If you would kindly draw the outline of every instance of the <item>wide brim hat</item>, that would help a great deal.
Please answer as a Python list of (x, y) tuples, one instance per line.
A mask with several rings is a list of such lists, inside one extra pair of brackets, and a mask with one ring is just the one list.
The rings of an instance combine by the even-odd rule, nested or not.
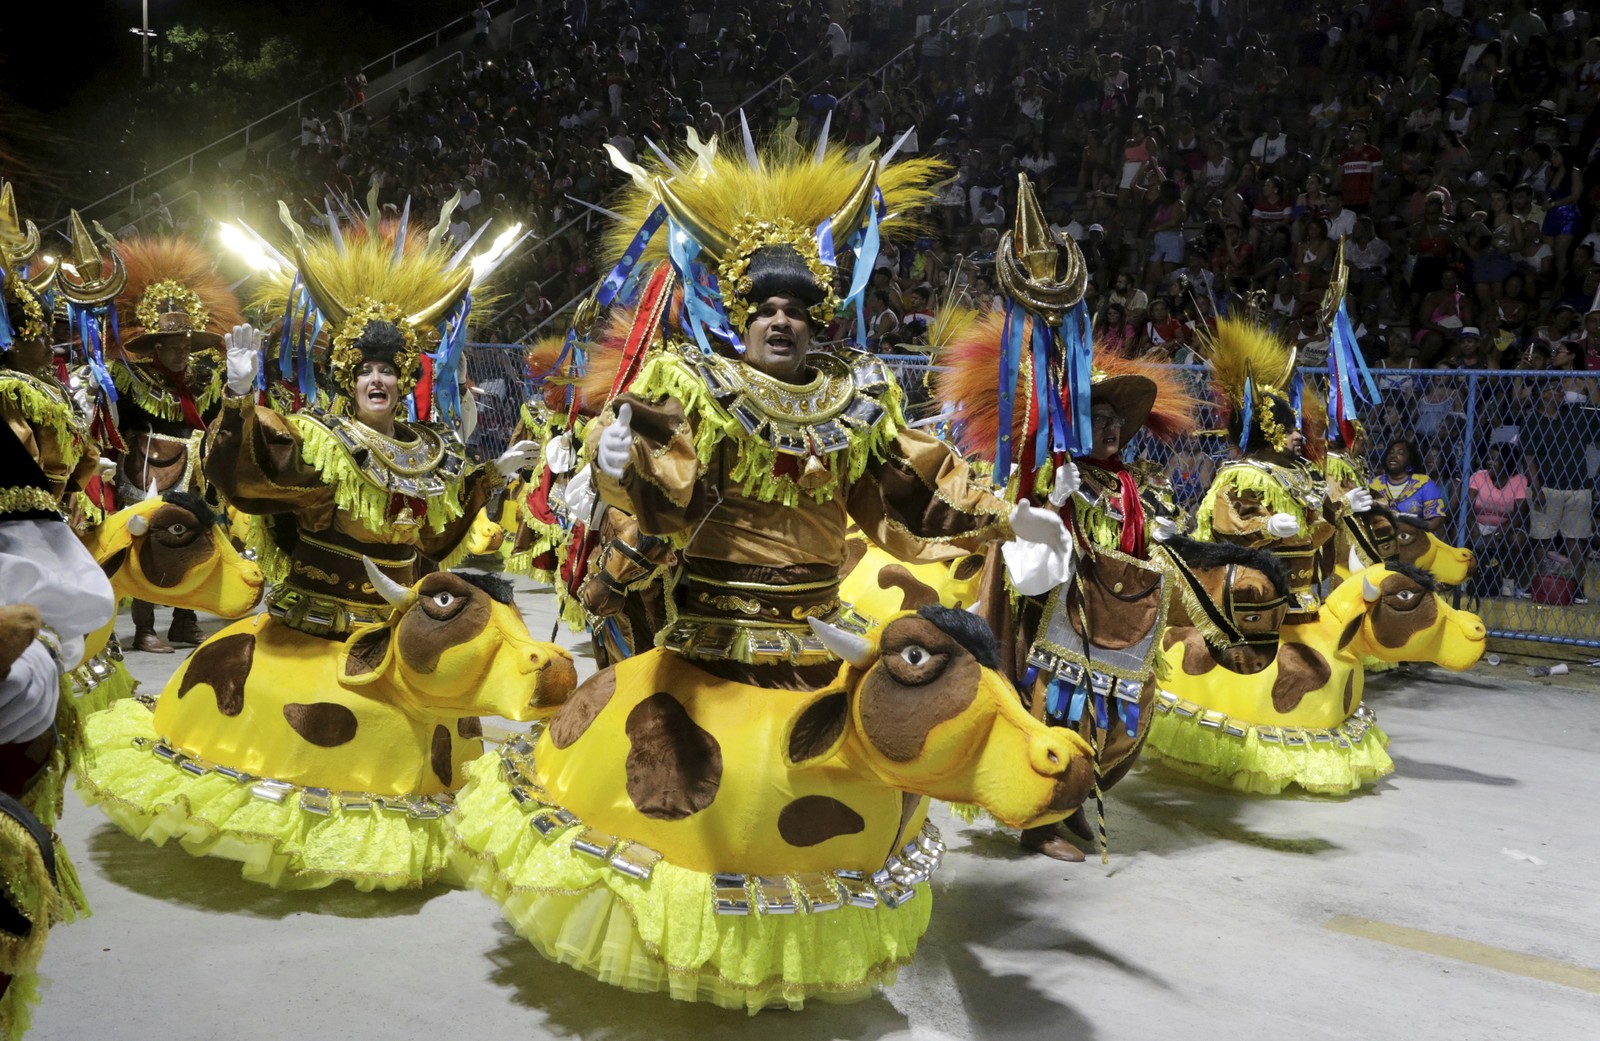
[(191, 316), (187, 312), (178, 311), (161, 314), (156, 327), (145, 331), (123, 342), (122, 349), (131, 359), (146, 360), (152, 357), (159, 348), (170, 346), (182, 346), (194, 351), (214, 349), (222, 345), (223, 336), (204, 329), (195, 329)]
[(1097, 372), (1091, 377), (1090, 402), (1104, 401), (1111, 404), (1122, 421), (1125, 428), (1135, 430), (1143, 428), (1157, 399), (1158, 387), (1155, 381), (1147, 376), (1136, 374), (1113, 374)]

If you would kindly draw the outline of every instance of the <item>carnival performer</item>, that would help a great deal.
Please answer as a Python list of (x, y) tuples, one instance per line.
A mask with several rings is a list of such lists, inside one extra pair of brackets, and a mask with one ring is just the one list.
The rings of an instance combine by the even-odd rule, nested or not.
[[(221, 409), (225, 368), (219, 350), (226, 332), (244, 321), (238, 300), (215, 268), (214, 257), (191, 239), (173, 236), (130, 239), (114, 244), (128, 278), (116, 301), (120, 357), (108, 365), (117, 391), (118, 432), (125, 448), (119, 459), (117, 497), (122, 504), (136, 502), (153, 492), (192, 492), (200, 490), (200, 438)], [(196, 646), (205, 639), (194, 611), (175, 607), (165, 640), (155, 629), (153, 603), (135, 598), (130, 609), (135, 629), (131, 649), (149, 653), (172, 654), (174, 646)]]
[[(122, 703), (89, 719), (95, 766), (84, 771), (84, 789), (126, 832), (158, 844), (176, 833), (190, 853), (242, 859), (249, 879), (293, 889), (345, 879), (364, 889), (415, 886), (444, 874), (447, 859), (440, 822), (464, 765), (480, 752), (475, 716), (529, 711), (530, 684), (574, 675), (565, 651), (532, 643), (503, 582), (434, 571), (467, 554), (473, 522), (490, 495), (538, 452), (530, 441), (514, 445), (491, 464), (471, 466), (452, 428), (405, 420), (407, 396), (417, 387), (422, 351), (436, 343), (434, 373), (455, 373), (474, 285), (490, 274), (512, 242), (504, 236), (477, 258), (459, 262), (437, 232), (371, 226), (314, 242), (284, 213), (295, 240), (292, 260), (258, 241), (255, 260), (267, 270), (262, 305), (289, 311), (282, 336), (304, 387), (316, 385), (315, 362), (326, 356), (335, 407), (283, 414), (259, 402), (263, 336), (243, 324), (226, 334), (226, 401), (204, 444), (205, 471), (210, 484), (251, 519), (250, 541), (274, 585), (266, 612), (216, 633), (180, 668), (155, 704)], [(217, 764), (198, 775), (172, 768), (175, 756)], [(269, 778), (251, 789), (232, 786), (217, 775)], [(213, 687), (215, 698), (183, 698), (198, 683)], [(445, 401), (452, 388), (434, 383), (432, 394)], [(385, 804), (400, 815), (371, 812)]]
[[(474, 879), (541, 952), (614, 984), (741, 1008), (863, 996), (893, 977), (927, 927), (928, 879), (941, 851), (921, 795), (977, 803), (1018, 825), (1063, 817), (1088, 791), (1087, 746), (1026, 716), (1000, 674), (992, 633), (972, 614), (935, 607), (896, 616), (862, 637), (834, 629), (847, 518), (888, 550), (909, 560), (947, 560), (1018, 535), (1066, 549), (1060, 518), (989, 492), (948, 446), (905, 426), (899, 386), (875, 358), (847, 350), (817, 350), (813, 339), (840, 308), (831, 261), (851, 250), (862, 290), (882, 235), (900, 234), (928, 201), (935, 168), (923, 159), (885, 166), (821, 145), (814, 156), (787, 141), (732, 157), (690, 138), (695, 151), (634, 175), (615, 242), (616, 284), (638, 263), (655, 264), (634, 316), (612, 399), (587, 432), (600, 499), (677, 549), (672, 620), (652, 648), (601, 671), (541, 730), (477, 764), (453, 822)], [(582, 820), (582, 835), (546, 825)], [(900, 738), (874, 731), (893, 716)]]
[[(1075, 245), (1051, 232), (1029, 181), (1020, 175), (1016, 221), (996, 252), (997, 281), (1008, 294), (1007, 308), (981, 317), (938, 356), (937, 400), (963, 418), (958, 442), (969, 457), (993, 463), (1007, 442), (1027, 453), (1046, 409), (1033, 389), (1056, 396), (1066, 410), (1088, 408), (1091, 438), (1074, 451), (1050, 452), (1043, 467), (1025, 454), (1013, 495), (1057, 509), (1074, 537), (1076, 566), (1055, 585), (1032, 584), (1038, 570), (1011, 546), (991, 555), (980, 606), (1001, 638), (1006, 664), (1035, 716), (1053, 726), (1072, 727), (1094, 746), (1100, 793), (1131, 770), (1144, 739), (1151, 704), (1168, 590), (1161, 564), (1150, 559), (1149, 545), (1178, 531), (1172, 490), (1158, 468), (1124, 461), (1128, 439), (1142, 429), (1166, 441), (1192, 430), (1198, 402), (1185, 392), (1167, 367), (1127, 359), (1114, 349), (1095, 348), (1087, 387), (1072, 386), (1070, 360), (1041, 368), (1019, 353), (1013, 370), (1004, 357), (1010, 329), (1015, 343), (1032, 345), (1036, 325), (1064, 326), (1070, 336), (1085, 284), (1083, 260)], [(1062, 861), (1081, 862), (1085, 854), (1052, 823), (1022, 830), (1022, 846)], [(1001, 426), (1001, 389), (996, 372), (1017, 371), (1016, 401), (1009, 430)], [(1087, 841), (1095, 838), (1081, 809), (1066, 824)], [(1018, 579), (1007, 584), (1007, 569)]]
[[(38, 997), (35, 970), (51, 925), (88, 913), (76, 873), (53, 829), (60, 808), (66, 769), (65, 744), (59, 729), (74, 723), (62, 696), (67, 675), (83, 658), (86, 637), (111, 621), (116, 603), (104, 574), (66, 522), (62, 507), (62, 482), (41, 467), (41, 438), (20, 439), (10, 419), (0, 426), (0, 1036), (17, 1037), (27, 1028), (30, 1004)], [(49, 413), (34, 416), (23, 428), (30, 435), (49, 424)], [(11, 327), (8, 317), (14, 296), (0, 314), (0, 327)], [(18, 325), (30, 332), (25, 310)]]
[(1196, 513), (1195, 537), (1204, 541), (1227, 541), (1272, 552), (1288, 571), (1293, 603), (1286, 625), (1314, 620), (1333, 574), (1333, 537), (1336, 526), (1347, 513), (1370, 510), (1373, 497), (1364, 487), (1350, 490), (1342, 500), (1331, 500), (1326, 479), (1305, 454), (1311, 446), (1303, 429), (1303, 411), (1293, 349), (1266, 329), (1242, 319), (1222, 319), (1206, 347), (1215, 395), (1228, 411), (1228, 435), (1241, 454), (1238, 459), (1220, 466)]

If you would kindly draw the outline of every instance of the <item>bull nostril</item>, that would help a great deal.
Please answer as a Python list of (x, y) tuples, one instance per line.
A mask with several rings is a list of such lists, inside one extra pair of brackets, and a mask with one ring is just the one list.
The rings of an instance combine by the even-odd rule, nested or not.
[(1047, 760), (1052, 766), (1059, 765), (1060, 759), (1058, 753), (1052, 750), (1047, 753)]

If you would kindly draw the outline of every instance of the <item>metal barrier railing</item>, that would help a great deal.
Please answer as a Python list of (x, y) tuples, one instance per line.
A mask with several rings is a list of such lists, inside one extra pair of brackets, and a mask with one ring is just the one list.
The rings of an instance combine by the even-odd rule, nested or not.
[[(1407, 513), (1423, 515), (1444, 542), (1474, 549), (1478, 571), (1450, 594), (1456, 604), (1480, 614), (1493, 638), (1577, 647), (1600, 647), (1600, 578), (1591, 580), (1597, 487), (1600, 483), (1600, 373), (1379, 369), (1374, 373), (1384, 397), (1380, 405), (1359, 408), (1367, 441), (1365, 452), (1377, 499)], [(469, 374), (484, 393), (472, 446), (482, 459), (505, 448), (520, 410), (534, 392), (519, 344), (473, 344), (468, 347)], [(1201, 434), (1166, 445), (1141, 434), (1132, 439), (1124, 455), (1130, 460), (1154, 460), (1166, 469), (1181, 506), (1192, 514), (1218, 463), (1232, 456), (1221, 438)], [(884, 355), (883, 359), (908, 390), (920, 389), (931, 366), (916, 356)], [(1208, 401), (1205, 369), (1178, 365), (1192, 394)], [(1195, 417), (1199, 431), (1216, 430), (1224, 424), (1220, 410), (1208, 404)], [(1416, 457), (1410, 467), (1388, 467), (1388, 457), (1402, 442)], [(941, 423), (929, 404), (910, 410), (913, 423), (938, 427)], [(1307, 385), (1325, 393), (1326, 372), (1305, 369)]]

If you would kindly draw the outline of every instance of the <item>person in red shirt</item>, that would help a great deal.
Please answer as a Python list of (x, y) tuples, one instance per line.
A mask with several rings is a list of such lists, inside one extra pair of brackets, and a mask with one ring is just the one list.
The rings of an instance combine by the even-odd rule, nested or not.
[(1367, 125), (1358, 123), (1350, 127), (1349, 146), (1340, 156), (1339, 189), (1348, 208), (1358, 213), (1369, 213), (1378, 176), (1382, 169), (1383, 153), (1378, 147), (1369, 143)]

